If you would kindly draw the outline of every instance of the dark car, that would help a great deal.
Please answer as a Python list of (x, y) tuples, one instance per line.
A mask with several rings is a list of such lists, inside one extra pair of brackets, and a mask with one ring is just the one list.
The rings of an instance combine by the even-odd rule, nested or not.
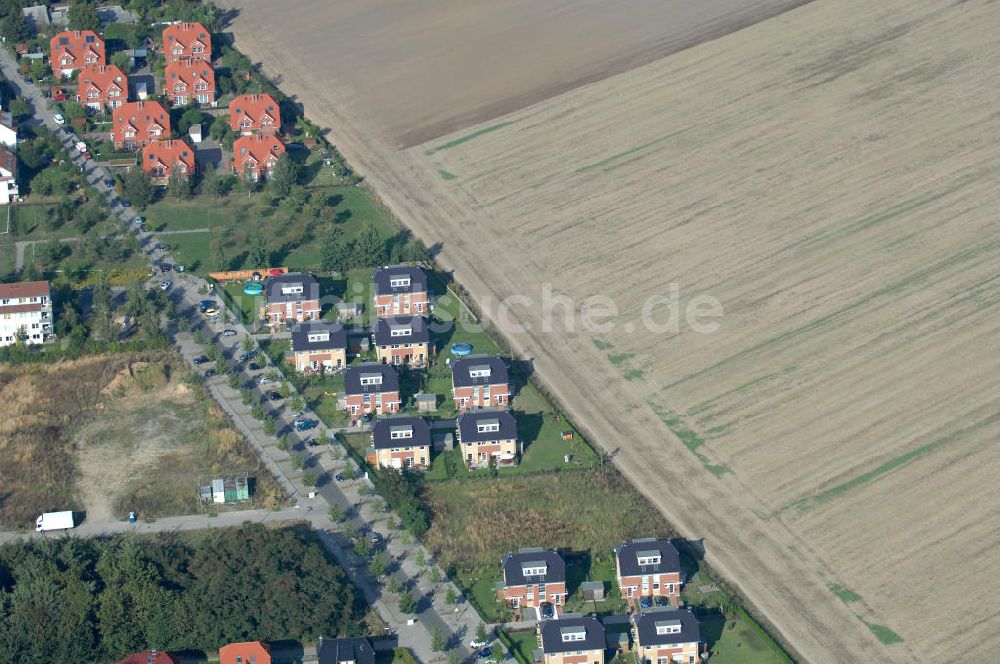
[(379, 544), (382, 540), (381, 535), (377, 532), (373, 530), (368, 532), (368, 541), (372, 544)]
[(130, 208), (131, 206), (131, 202), (125, 199), (121, 199), (120, 202), (122, 207), (125, 208)]
[(199, 355), (193, 359), (194, 364), (199, 365), (200, 365), (209, 361), (208, 357), (204, 355)]
[(251, 359), (257, 357), (257, 351), (248, 351), (241, 354), (238, 359), (239, 362), (244, 362)]
[(216, 375), (216, 371), (215, 370), (210, 368), (211, 369), (206, 370), (204, 375), (206, 379)]
[(654, 596), (653, 600), (656, 607), (663, 607), (668, 606), (668, 602), (666, 597), (660, 596)]
[(341, 473), (337, 473), (334, 478), (337, 482), (345, 481), (345, 476)]
[(293, 425), (296, 431), (305, 431), (311, 429), (315, 427), (317, 423), (313, 420), (307, 419), (299, 419), (294, 422)]
[(541, 616), (543, 620), (553, 619), (555, 614), (554, 610), (554, 606), (550, 603), (545, 602), (541, 606)]
[(640, 596), (640, 607), (644, 609), (649, 609), (652, 605), (652, 599), (648, 596)]
[(259, 364), (255, 363), (251, 363), (247, 366), (250, 371), (258, 371), (262, 368)]
[(161, 272), (166, 273), (171, 272), (173, 267), (169, 264), (161, 264), (160, 266)]
[(106, 179), (105, 178), (104, 183), (107, 188), (113, 188), (115, 185), (115, 181), (112, 179)]
[(204, 313), (208, 308), (217, 306), (215, 300), (200, 300), (198, 307), (200, 312)]
[(282, 399), (282, 397), (280, 393), (276, 391), (271, 391), (273, 392), (270, 392), (266, 395), (269, 400), (276, 401)]

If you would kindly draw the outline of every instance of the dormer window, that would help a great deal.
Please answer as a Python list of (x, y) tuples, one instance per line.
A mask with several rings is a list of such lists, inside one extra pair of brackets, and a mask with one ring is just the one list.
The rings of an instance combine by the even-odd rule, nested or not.
[(637, 553), (637, 561), (640, 566), (657, 565), (661, 563), (661, 555), (659, 551), (641, 551)]
[(572, 642), (585, 640), (586, 632), (583, 627), (573, 627), (571, 628), (563, 628), (561, 631), (561, 636), (562, 642)]
[(413, 435), (413, 429), (409, 426), (390, 427), (390, 439), (410, 439)]
[(656, 631), (657, 635), (662, 635), (679, 634), (681, 631), (681, 623), (677, 620), (671, 620), (667, 621), (659, 621), (655, 623)]
[(394, 288), (409, 287), (411, 283), (411, 279), (407, 276), (408, 277), (396, 277), (390, 279), (390, 287)]
[(469, 372), (470, 378), (489, 378), (491, 374), (491, 368), (488, 366), (479, 366), (475, 367), (470, 367)]
[(410, 328), (394, 328), (390, 330), (390, 337), (398, 337), (409, 336), (412, 332)]
[(544, 576), (547, 571), (547, 565), (543, 562), (536, 563), (526, 563), (522, 564), (522, 573), (525, 577), (538, 576)]
[(361, 375), (360, 380), (361, 385), (363, 386), (382, 385), (382, 376), (379, 374), (369, 374), (367, 375)]
[(304, 288), (302, 284), (294, 284), (290, 285), (285, 285), (281, 287), (281, 293), (284, 295), (297, 294), (301, 294), (304, 292)]
[(493, 419), (483, 420), (477, 423), (477, 430), (479, 433), (498, 432), (500, 427), (499, 420), (494, 418)]
[(327, 331), (323, 333), (310, 333), (308, 336), (308, 342), (325, 342), (330, 340), (330, 335)]

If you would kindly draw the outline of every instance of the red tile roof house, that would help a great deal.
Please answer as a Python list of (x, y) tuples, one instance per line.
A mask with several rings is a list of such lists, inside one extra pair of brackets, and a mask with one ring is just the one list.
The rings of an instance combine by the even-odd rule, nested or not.
[(381, 363), (396, 365), (425, 366), (430, 358), (430, 335), (426, 318), (411, 316), (400, 316), (392, 318), (379, 318), (374, 324), (373, 335), (377, 358)]
[(115, 65), (90, 65), (81, 69), (78, 78), (78, 95), (80, 102), (90, 109), (100, 112), (106, 109), (114, 109), (125, 103), (128, 98), (128, 79), (125, 73)]
[(193, 149), (184, 140), (176, 139), (175, 140), (153, 141), (142, 150), (141, 160), (142, 168), (156, 186), (166, 186), (172, 174), (177, 173), (189, 178), (195, 171), (196, 165)]
[(185, 106), (192, 102), (202, 105), (209, 105), (213, 107), (217, 105), (214, 71), (209, 63), (198, 60), (185, 60), (167, 63), (164, 76), (163, 93), (173, 106)]
[(538, 627), (541, 656), (540, 661), (544, 664), (604, 664), (607, 645), (604, 625), (594, 617), (582, 617), (578, 615), (568, 615), (560, 619), (543, 621)]
[(50, 39), (50, 52), (49, 61), (52, 71), (65, 77), (71, 76), (74, 70), (90, 65), (106, 65), (106, 53), (104, 40), (90, 29), (81, 31), (66, 31), (58, 33)]
[(258, 641), (244, 642), (232, 643), (224, 646), (219, 649), (220, 664), (271, 664), (272, 660), (269, 650), (269, 645)]
[(171, 137), (169, 114), (159, 102), (151, 101), (139, 101), (126, 103), (114, 109), (112, 119), (113, 127), (111, 132), (113, 141), (116, 149), (135, 149), (140, 148), (156, 140), (167, 139)]
[(498, 597), (514, 610), (516, 620), (520, 620), (520, 614), (524, 608), (536, 609), (534, 618), (541, 619), (537, 608), (544, 603), (550, 603), (556, 606), (562, 606), (567, 598), (565, 563), (557, 551), (538, 548), (522, 548), (516, 553), (507, 553), (501, 560), (503, 580), (497, 584)]
[(401, 405), (399, 379), (396, 369), (392, 366), (380, 363), (363, 363), (346, 368), (345, 377), (345, 387), (342, 399), (338, 399), (338, 407), (346, 411), (354, 424), (360, 415), (367, 413), (386, 415), (399, 412)]
[(0, 346), (7, 346), (16, 342), (19, 330), (23, 330), (27, 337), (26, 344), (42, 344), (46, 336), (52, 332), (53, 326), (52, 303), (48, 281), (34, 281), (0, 284)]
[(230, 128), (241, 135), (249, 135), (256, 132), (267, 133), (275, 133), (280, 131), (281, 122), (279, 105), (272, 96), (265, 94), (249, 94), (235, 97), (229, 104), (229, 120)]
[(371, 436), (372, 445), (366, 455), (366, 461), (380, 468), (404, 469), (411, 468), (426, 468), (430, 465), (432, 439), (430, 426), (424, 418), (412, 416), (396, 416), (377, 419), (373, 425)]
[(405, 315), (426, 315), (430, 308), (430, 296), (426, 272), (421, 267), (397, 265), (384, 267), (376, 270), (373, 275), (374, 289), (374, 311), (377, 316), (382, 317)]
[(679, 554), (673, 544), (667, 540), (650, 539), (633, 540), (622, 544), (614, 549), (616, 559), (617, 581), (623, 597), (633, 603), (639, 596), (665, 597), (676, 607), (678, 603), (682, 585)]
[(169, 62), (184, 60), (198, 60), (210, 62), (212, 58), (211, 34), (202, 24), (195, 22), (181, 22), (170, 25), (163, 30), (163, 52), (165, 59)]
[(701, 660), (700, 628), (697, 619), (689, 610), (664, 607), (654, 607), (632, 616), (632, 628), (636, 655), (640, 664), (682, 663), (687, 664), (698, 664)]
[(457, 439), (464, 462), (469, 469), (486, 468), (492, 463), (498, 466), (512, 466), (517, 464), (518, 456), (522, 451), (518, 436), (516, 419), (510, 412), (494, 409), (482, 409), (476, 411), (461, 413), (456, 420)]
[(323, 321), (314, 321), (298, 325), (291, 331), (291, 358), (297, 372), (312, 374), (343, 370), (347, 364), (347, 334), (343, 326), (338, 323)]
[(233, 173), (240, 177), (256, 181), (269, 177), (275, 166), (279, 157), (285, 153), (285, 147), (276, 136), (268, 134), (259, 135), (243, 136), (235, 140), (233, 146), (234, 155), (232, 165)]
[(268, 280), (265, 287), (266, 301), (262, 316), (266, 324), (276, 326), (291, 322), (303, 322), (320, 318), (321, 311), (318, 280), (312, 274), (296, 273), (287, 273)]
[(469, 356), (452, 361), (453, 396), (457, 410), (469, 410), (475, 408), (489, 407), (506, 408), (510, 402), (511, 392), (508, 371), (505, 363), (501, 358), (493, 356)]
[(177, 656), (162, 652), (152, 651), (144, 651), (146, 652), (135, 653), (124, 658), (118, 661), (117, 664), (179, 664), (181, 660)]

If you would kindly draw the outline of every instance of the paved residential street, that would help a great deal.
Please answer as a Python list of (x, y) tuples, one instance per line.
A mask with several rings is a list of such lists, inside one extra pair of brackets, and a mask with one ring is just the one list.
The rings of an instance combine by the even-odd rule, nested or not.
[[(421, 662), (443, 659), (445, 654), (432, 651), (432, 633), (439, 628), (464, 660), (475, 656), (468, 645), (481, 619), (464, 598), (456, 605), (445, 604), (448, 582), (432, 583), (429, 568), (421, 568), (414, 562), (420, 543), (405, 545), (402, 538), (389, 529), (388, 522), (392, 515), (374, 509), (375, 497), (361, 496), (361, 486), (372, 486), (365, 478), (339, 483), (331, 480), (339, 471), (356, 465), (343, 454), (335, 460), (329, 446), (309, 448), (308, 462), (316, 474), (326, 478), (312, 499), (290, 462), (291, 454), (305, 453), (304, 438), (311, 438), (317, 431), (289, 434), (296, 444), (289, 454), (278, 449), (276, 439), (263, 433), (263, 424), (250, 416), (250, 407), (243, 404), (239, 392), (230, 388), (226, 375), (206, 379), (208, 389), (299, 507), (290, 511), (225, 513), (213, 518), (202, 516), (164, 518), (148, 524), (83, 524), (73, 533), (79, 537), (131, 531), (147, 532), (237, 525), (245, 520), (272, 521), (305, 518), (313, 524), (327, 548), (336, 556), (361, 591), (399, 638), (399, 645), (409, 648)], [(138, 239), (151, 264), (174, 263), (169, 254), (156, 248), (155, 234), (141, 231), (130, 222), (137, 211), (123, 207), (116, 191), (100, 184), (111, 175), (95, 160), (84, 160), (72, 147), (77, 138), (57, 125), (38, 86), (24, 84), (10, 53), (0, 48), (0, 64), (11, 85), (34, 107), (36, 119), (56, 133), (78, 167), (107, 200), (111, 211)], [(191, 361), (204, 350), (194, 342), (194, 330), (201, 329), (206, 340), (221, 344), (231, 365), (240, 352), (240, 343), (251, 333), (239, 323), (210, 323), (196, 309), (209, 284), (190, 273), (173, 273), (169, 277), (173, 284), (168, 293), (177, 305), (178, 317), (188, 319), (192, 332), (177, 333), (173, 339), (184, 358), (197, 373), (204, 373)], [(414, 624), (398, 610), (396, 597), (380, 588), (367, 570), (367, 559), (360, 559), (341, 533), (344, 524), (332, 524), (328, 516), (330, 505), (338, 505), (349, 517), (346, 521), (360, 532), (378, 531), (391, 561), (389, 566), (410, 588), (419, 605)], [(275, 413), (280, 432), (290, 430), (295, 415), (282, 405)], [(244, 368), (241, 376), (248, 384), (257, 377)], [(224, 327), (237, 330), (236, 336), (221, 337)], [(317, 416), (307, 409), (300, 416), (319, 421)], [(261, 388), (253, 382), (255, 398), (261, 397)], [(160, 283), (160, 274), (153, 275), (149, 284)], [(0, 535), (1, 542), (21, 535)], [(425, 560), (432, 558), (424, 549)]]

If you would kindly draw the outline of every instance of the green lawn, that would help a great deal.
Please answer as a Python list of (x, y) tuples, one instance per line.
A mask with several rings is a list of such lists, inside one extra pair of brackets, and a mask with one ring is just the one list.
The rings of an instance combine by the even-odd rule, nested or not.
[(245, 324), (249, 324), (257, 320), (259, 309), (263, 303), (264, 297), (244, 294), (244, 282), (232, 282), (218, 286), (221, 298), (233, 313), (241, 317), (241, 321)]
[(534, 630), (530, 630), (514, 632), (505, 630), (500, 632), (499, 637), (501, 641), (515, 657), (519, 664), (532, 664), (534, 661), (534, 651), (538, 649), (538, 638)]
[(211, 239), (211, 234), (198, 232), (163, 236), (158, 236), (158, 240), (163, 242), (169, 246), (173, 259), (179, 264), (183, 264), (187, 270), (203, 275), (209, 271)]

